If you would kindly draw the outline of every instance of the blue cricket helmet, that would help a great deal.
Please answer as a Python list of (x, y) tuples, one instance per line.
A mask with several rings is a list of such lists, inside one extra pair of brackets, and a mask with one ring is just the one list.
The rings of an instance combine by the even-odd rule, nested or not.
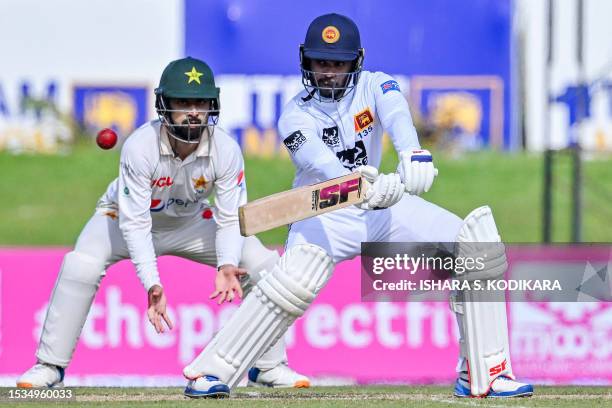
[(320, 60), (354, 62), (343, 86), (335, 88), (331, 90), (334, 96), (329, 101), (338, 100), (350, 93), (356, 85), (362, 70), (364, 51), (361, 45), (360, 34), (357, 25), (348, 17), (334, 13), (318, 16), (309, 25), (304, 43), (300, 47), (300, 65), (302, 73), (302, 81), (306, 89), (313, 98), (318, 96), (321, 101), (320, 89), (328, 89), (318, 85), (310, 64), (310, 60)]

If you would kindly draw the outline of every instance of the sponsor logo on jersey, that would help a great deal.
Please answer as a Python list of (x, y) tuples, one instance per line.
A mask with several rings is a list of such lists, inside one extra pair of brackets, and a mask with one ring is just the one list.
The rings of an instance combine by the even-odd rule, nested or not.
[(367, 154), (364, 142), (361, 140), (357, 140), (355, 144), (354, 148), (347, 149), (336, 153), (336, 155), (341, 162), (343, 166), (351, 171), (360, 166), (368, 164)]
[(295, 154), (299, 149), (306, 141), (305, 137), (299, 130), (294, 132), (286, 138), (285, 138), (283, 142), (288, 149), (291, 153)]
[(155, 212), (159, 212), (165, 209), (168, 209), (173, 206), (177, 206), (187, 208), (192, 204), (198, 203), (194, 201), (177, 198), (169, 198), (166, 204), (160, 199), (151, 199), (150, 211)]
[(160, 188), (169, 187), (173, 185), (173, 181), (171, 177), (167, 176), (163, 176), (163, 177), (158, 178), (151, 181), (151, 187), (156, 187)]
[(381, 88), (383, 93), (384, 94), (388, 92), (393, 90), (402, 92), (400, 90), (399, 84), (394, 80), (388, 80), (380, 85)]
[(338, 146), (340, 142), (339, 139), (339, 135), (338, 128), (339, 127), (335, 126), (334, 127), (328, 128), (323, 129), (322, 140), (326, 145), (330, 147), (334, 147)]
[(169, 208), (174, 205), (186, 208), (193, 204), (197, 203), (197, 201), (194, 201), (176, 198), (171, 198), (167, 201), (166, 208)]
[(125, 196), (129, 196), (130, 192), (129, 188), (126, 186), (125, 188), (124, 186), (123, 192)]
[(151, 199), (150, 211), (154, 212), (158, 212), (163, 210), (165, 206), (164, 202), (162, 200), (158, 199)]
[(200, 194), (204, 193), (205, 190), (208, 182), (207, 181), (203, 175), (201, 175), (198, 179), (192, 178), (193, 184), (193, 186), (196, 192)]
[(369, 107), (354, 115), (354, 124), (356, 132), (360, 132), (369, 126), (374, 122), (374, 118)]
[(337, 42), (340, 38), (340, 33), (338, 29), (334, 26), (328, 26), (323, 29), (322, 33), (322, 37), (323, 41), (329, 44), (332, 44)]

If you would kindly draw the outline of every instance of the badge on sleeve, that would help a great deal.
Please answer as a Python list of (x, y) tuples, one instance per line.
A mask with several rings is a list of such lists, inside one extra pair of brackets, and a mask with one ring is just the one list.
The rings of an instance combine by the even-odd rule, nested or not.
[(382, 90), (383, 94), (388, 93), (386, 92), (394, 90), (396, 91), (400, 91), (400, 88), (398, 83), (394, 80), (388, 80), (380, 85)]
[(291, 153), (295, 154), (299, 149), (306, 141), (305, 136), (298, 130), (289, 135), (283, 142), (288, 149)]

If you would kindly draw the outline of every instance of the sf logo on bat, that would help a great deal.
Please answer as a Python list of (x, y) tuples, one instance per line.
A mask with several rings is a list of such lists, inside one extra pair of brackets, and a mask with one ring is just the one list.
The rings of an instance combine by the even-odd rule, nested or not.
[(312, 191), (312, 210), (316, 211), (320, 209), (324, 209), (347, 202), (349, 199), (349, 194), (352, 192), (356, 192), (356, 198), (360, 198), (362, 191), (362, 179), (360, 177), (335, 184), (319, 189)]

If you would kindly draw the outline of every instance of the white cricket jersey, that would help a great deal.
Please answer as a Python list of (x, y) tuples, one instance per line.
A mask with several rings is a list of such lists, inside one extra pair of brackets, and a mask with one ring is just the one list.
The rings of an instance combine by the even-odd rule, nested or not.
[[(244, 238), (239, 233), (238, 207), (247, 202), (243, 157), (239, 146), (232, 138), (217, 127), (211, 138), (203, 137), (196, 151), (183, 160), (174, 156), (166, 129), (162, 127), (158, 119), (143, 125), (129, 136), (122, 148), (120, 162), (119, 177), (112, 182), (98, 204), (98, 208), (118, 207), (119, 225), (140, 279), (147, 290), (155, 284), (160, 284), (151, 231), (179, 230), (201, 212), (203, 217), (213, 216), (218, 228), (215, 241), (218, 266), (226, 264), (239, 265)], [(211, 214), (207, 198), (215, 192), (215, 209)]]
[(363, 71), (356, 86), (350, 94), (336, 102), (321, 102), (309, 97), (305, 90), (295, 96), (285, 107), (279, 121), (280, 134), (297, 168), (294, 183), (294, 187), (312, 184), (350, 173), (360, 166), (366, 164), (379, 168), (382, 151), (382, 139), (384, 131), (388, 133), (397, 152), (421, 148), (414, 127), (407, 102), (400, 90), (398, 83), (390, 76), (381, 72)]

